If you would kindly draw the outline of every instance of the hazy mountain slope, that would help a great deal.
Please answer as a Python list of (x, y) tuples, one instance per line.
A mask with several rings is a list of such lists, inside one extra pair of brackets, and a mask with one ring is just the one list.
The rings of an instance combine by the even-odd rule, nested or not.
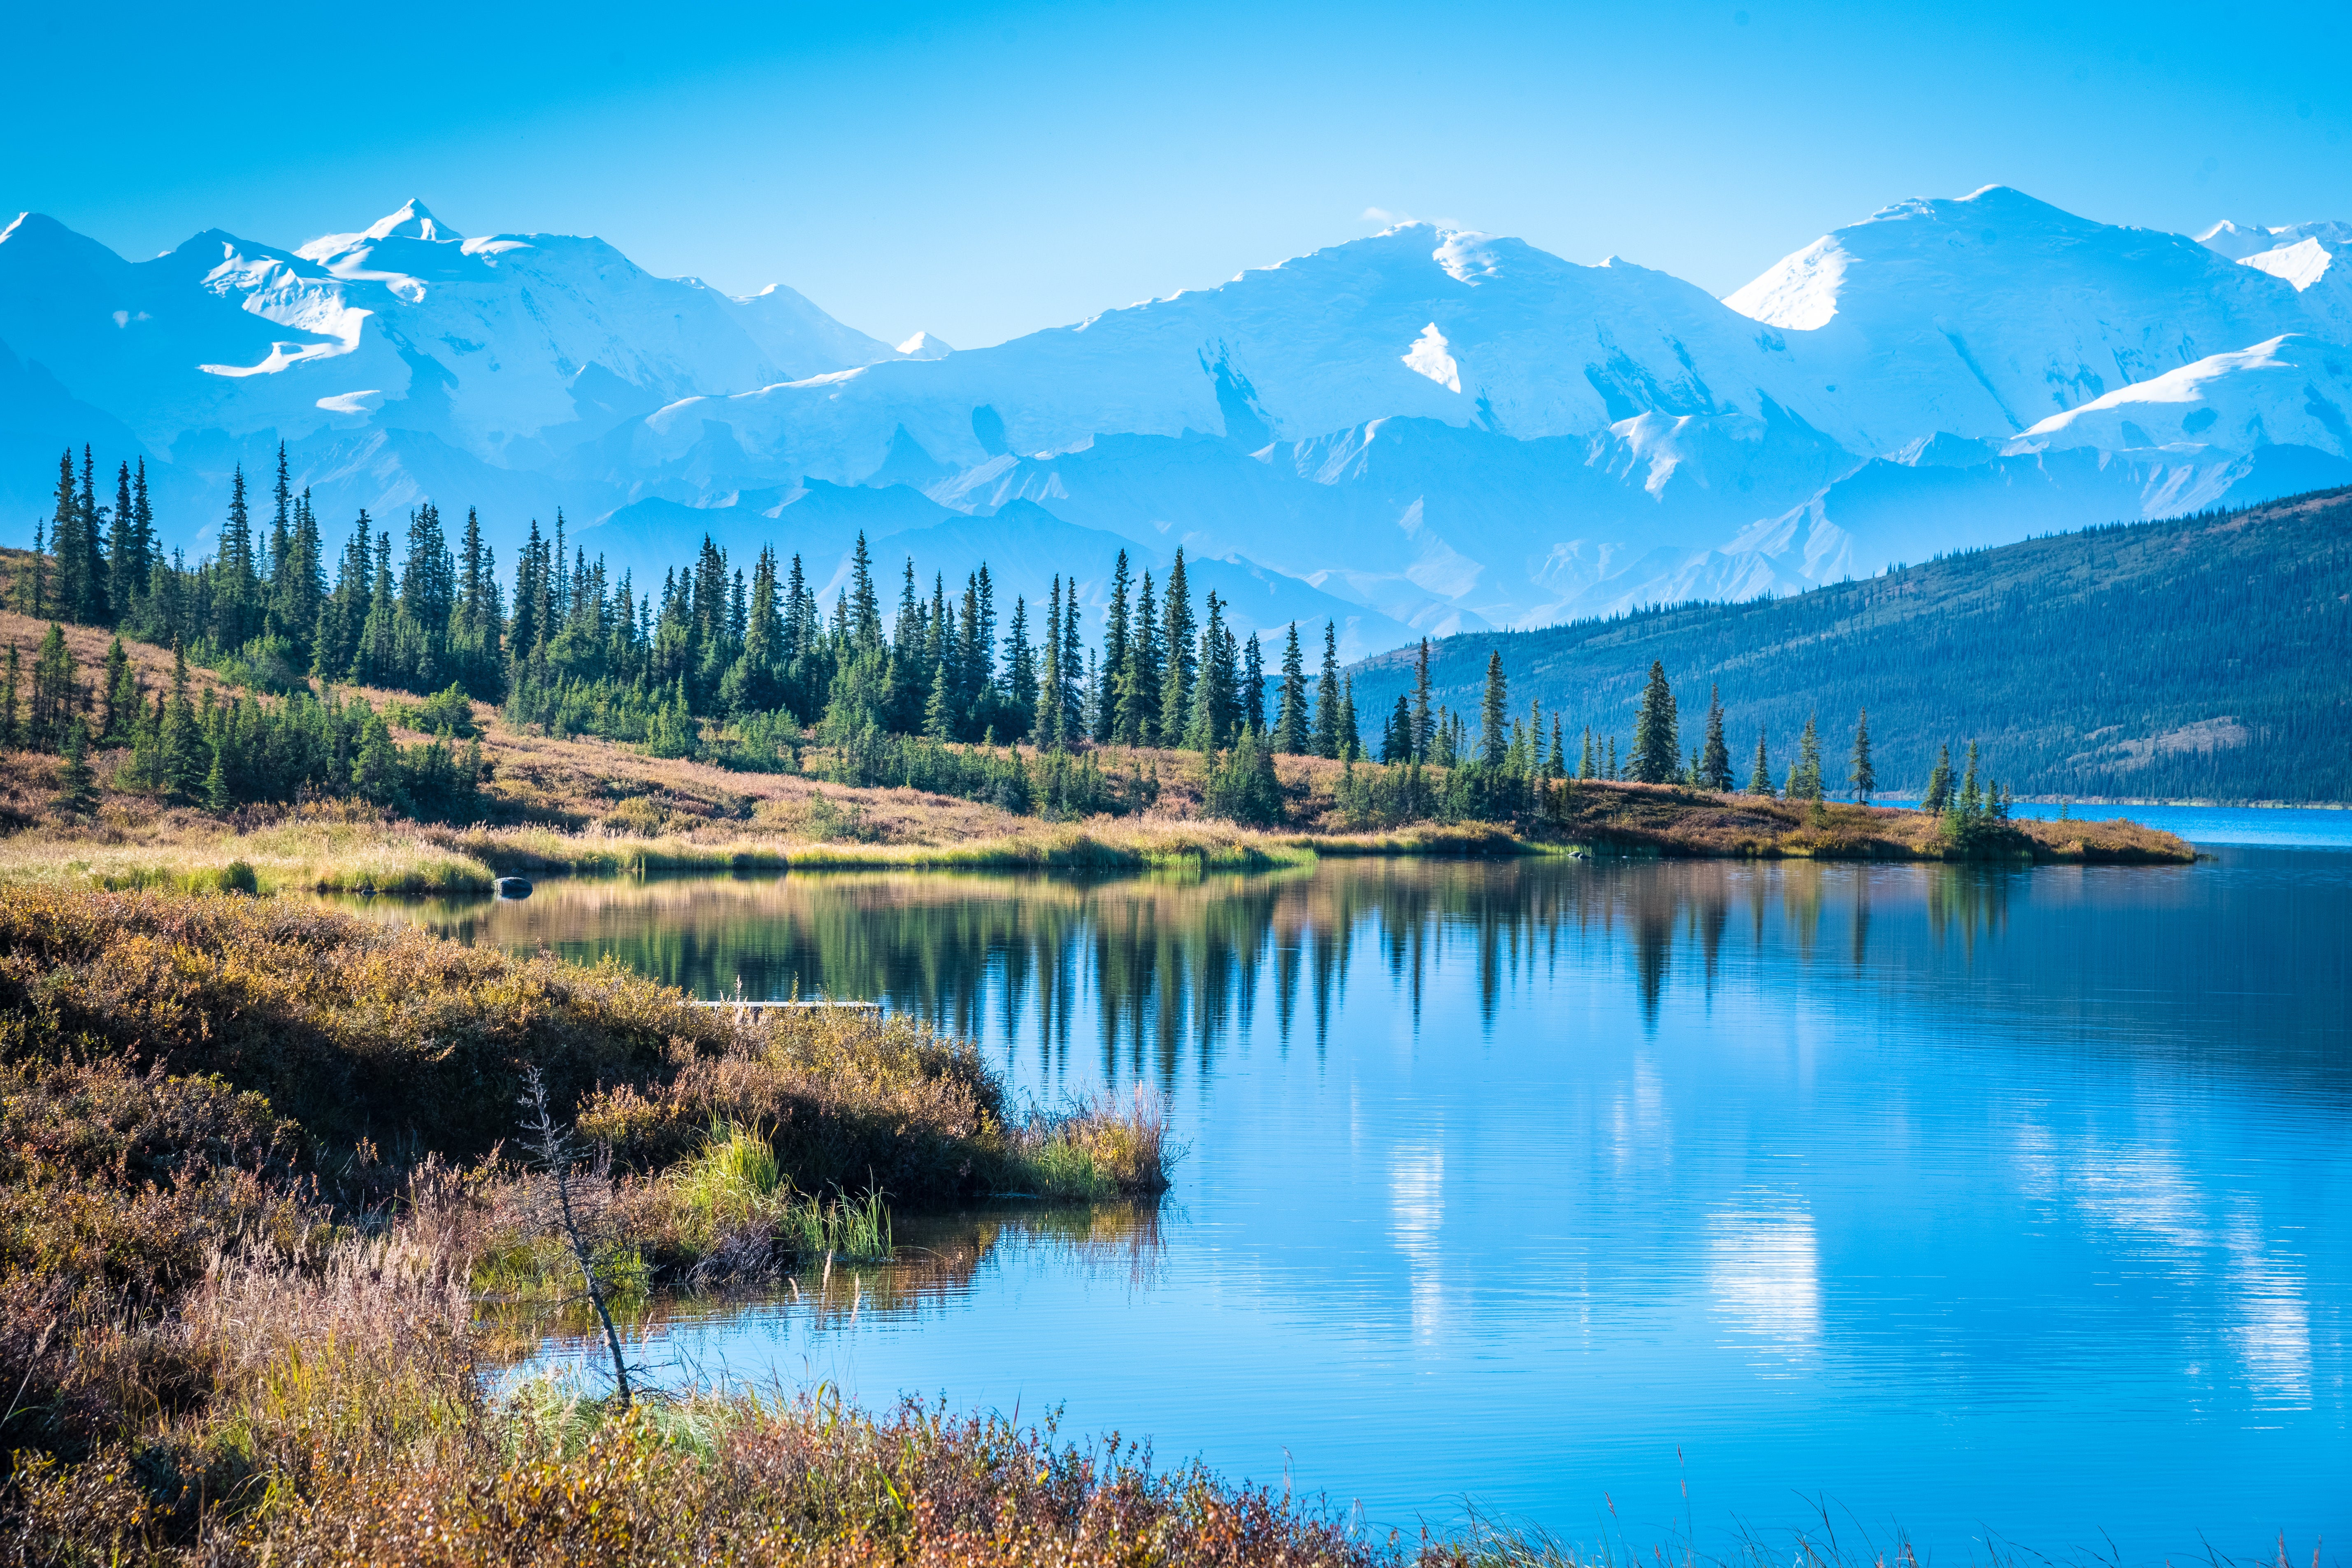
[(2352, 349), (2299, 335), (2284, 335), (2242, 350), (2205, 358), (2147, 382), (2126, 387), (2036, 424), (2016, 445), (2044, 449), (2084, 446), (2107, 451), (2152, 447), (2243, 451), (2277, 445), (2297, 445), (2352, 458)]
[[(2234, 798), (2352, 800), (2352, 490), (2339, 489), (2242, 510), (2024, 541), (1775, 601), (1685, 606), (1534, 631), (1451, 638), (1433, 647), (1433, 674), (1445, 703), (1475, 715), (1489, 650), (1501, 650), (1517, 710), (1533, 696), (1561, 713), (1573, 738), (1588, 724), (1628, 745), (1639, 689), (1652, 659), (1663, 660), (1678, 698), (1685, 746), (1701, 740), (1709, 684), (1721, 688), (1738, 780), (1747, 782), (1760, 725), (1769, 725), (1776, 779), (1783, 779), (1808, 713), (1821, 717), (1827, 771), (1843, 780), (1856, 711), (1867, 705), (1883, 791), (1921, 786), (1937, 743), (1980, 741), (1988, 769), (2021, 794)], [(1357, 668), (1359, 701), (1384, 707), (1411, 681), (1411, 655), (1398, 651)]]
[(851, 483), (884, 463), (900, 428), (933, 460), (965, 468), (1003, 455), (1065, 450), (1097, 433), (1217, 433), (1252, 448), (1402, 415), (1483, 426), (1517, 437), (1590, 434), (1640, 413), (1761, 415), (1768, 402), (1814, 423), (1835, 420), (1836, 403), (1803, 380), (1763, 334), (1688, 283), (1620, 262), (1580, 268), (1524, 244), (1412, 224), (1195, 289), (931, 363), (898, 362), (721, 399), (694, 399), (652, 415), (626, 459), (634, 471), (658, 470), (688, 459), (715, 427), (752, 461)]

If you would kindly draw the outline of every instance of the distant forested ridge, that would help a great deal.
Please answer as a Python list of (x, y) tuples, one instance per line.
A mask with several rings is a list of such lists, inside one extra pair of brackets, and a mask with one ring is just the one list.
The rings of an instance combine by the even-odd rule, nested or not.
[[(1746, 764), (1764, 727), (1777, 771), (1786, 772), (1809, 714), (1839, 748), (1865, 707), (1883, 793), (1916, 793), (1926, 785), (1938, 746), (1975, 742), (2014, 794), (2032, 796), (2341, 802), (2352, 799), (2352, 489), (2338, 488), (2247, 508), (2052, 536), (1958, 555), (1784, 598), (1677, 605), (1525, 632), (1465, 634), (1430, 645), (1435, 694), (1457, 709), (1475, 707), (1491, 650), (1499, 650), (1514, 699), (1537, 698), (1575, 733), (1630, 738), (1643, 684), (1653, 660), (1662, 661), (1685, 714), (1704, 710), (1711, 686), (1719, 688), (1733, 753)], [(1357, 701), (1374, 714), (1413, 686), (1415, 650), (1404, 648), (1355, 667)]]

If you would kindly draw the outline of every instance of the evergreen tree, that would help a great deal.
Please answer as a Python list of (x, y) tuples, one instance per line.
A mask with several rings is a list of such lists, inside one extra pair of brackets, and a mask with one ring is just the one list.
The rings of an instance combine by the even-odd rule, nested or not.
[(1507, 680), (1498, 650), (1490, 651), (1481, 710), (1482, 723), (1479, 761), (1489, 767), (1501, 766), (1507, 743), (1506, 724), (1507, 700)]
[(1101, 656), (1104, 688), (1094, 721), (1093, 736), (1097, 743), (1108, 743), (1117, 738), (1119, 729), (1119, 703), (1123, 679), (1129, 665), (1130, 570), (1128, 553), (1121, 548), (1115, 562)]
[(1262, 737), (1265, 734), (1265, 677), (1262, 660), (1262, 642), (1254, 630), (1245, 637), (1242, 681), (1243, 701), (1243, 723)]
[(173, 683), (168, 704), (159, 722), (160, 786), (171, 798), (194, 798), (202, 784), (205, 765), (203, 728), (188, 695), (188, 670), (184, 650), (175, 644)]
[(1125, 668), (1118, 680), (1114, 732), (1121, 745), (1150, 746), (1159, 743), (1159, 699), (1161, 683), (1163, 646), (1160, 627), (1152, 576), (1145, 572), (1136, 600)]
[(1871, 754), (1866, 708), (1860, 710), (1854, 741), (1850, 778), (1857, 803), (1866, 806), (1876, 785)]
[(870, 552), (862, 529), (855, 543), (848, 605), (849, 631), (856, 653), (879, 653), (883, 647), (883, 630), (877, 595), (872, 579)]
[(1660, 660), (1654, 660), (1637, 712), (1630, 764), (1633, 780), (1647, 784), (1671, 783), (1680, 770), (1681, 761), (1676, 705)]
[(1282, 662), (1276, 720), (1271, 743), (1273, 751), (1286, 754), (1303, 754), (1308, 748), (1308, 696), (1296, 621), (1289, 624)]
[(1607, 740), (1606, 772), (1605, 776), (1612, 782), (1621, 782), (1621, 775), (1616, 740), (1612, 733)]
[(1810, 714), (1800, 738), (1799, 759), (1792, 766), (1786, 791), (1786, 797), (1792, 800), (1820, 801), (1825, 797), (1816, 716)]
[(1769, 752), (1769, 730), (1760, 725), (1751, 777), (1746, 793), (1769, 799), (1775, 797), (1777, 793), (1772, 783)]
[[(69, 619), (77, 619), (83, 590), (76, 574), (81, 552), (79, 543), (81, 514), (70, 447), (62, 454), (47, 534), (49, 548), (56, 559), (55, 589), (58, 613)], [(37, 616), (44, 613), (37, 601), (47, 596), (37, 577), (35, 594), (37, 603), (30, 612)], [(42, 553), (41, 537), (37, 531), (35, 544), (36, 558)]]
[(1058, 574), (1053, 580), (1046, 617), (1047, 632), (1044, 640), (1042, 666), (1031, 732), (1037, 745), (1045, 751), (1063, 750), (1067, 741), (1065, 726), (1066, 680), (1063, 668), (1060, 627), (1062, 585)]
[(1314, 753), (1326, 758), (1336, 758), (1339, 755), (1340, 737), (1339, 702), (1340, 695), (1335, 625), (1327, 619), (1321, 668), (1317, 697), (1314, 738)]
[(1719, 689), (1711, 686), (1705, 742), (1696, 770), (1695, 786), (1710, 792), (1727, 794), (1732, 792), (1734, 782), (1724, 729), (1724, 712), (1719, 698)]
[(1352, 693), (1352, 676), (1342, 678), (1342, 700), (1340, 708), (1339, 742), (1340, 757), (1350, 761), (1359, 758), (1362, 752), (1358, 714)]
[(212, 747), (211, 762), (203, 784), (203, 800), (206, 810), (215, 814), (226, 813), (234, 803), (228, 788), (224, 763), (225, 742), (216, 740)]
[(1380, 760), (1384, 765), (1413, 762), (1413, 722), (1409, 699), (1400, 691), (1393, 710), (1383, 729)]
[(37, 648), (34, 664), (26, 743), (34, 750), (55, 751), (62, 744), (69, 718), (79, 706), (75, 679), (75, 662), (59, 625), (52, 622)]
[(1246, 826), (1269, 827), (1279, 826), (1283, 816), (1282, 793), (1273, 767), (1273, 755), (1255, 732), (1245, 728), (1238, 734), (1231, 750), (1211, 768), (1203, 794), (1202, 809), (1205, 815), (1234, 821)]
[(18, 650), (13, 643), (8, 647), (4, 685), (0, 683), (0, 748), (14, 750), (21, 745), (24, 738), (19, 721), (20, 670)]
[(1565, 778), (1567, 772), (1563, 744), (1563, 726), (1559, 714), (1556, 710), (1552, 716), (1548, 766), (1549, 776), (1555, 779)]
[(1171, 748), (1181, 746), (1190, 717), (1193, 682), (1197, 673), (1196, 625), (1190, 603), (1183, 552), (1180, 545), (1172, 562), (1165, 589), (1165, 605), (1160, 627), (1165, 649), (1159, 707), (1160, 727), (1157, 743)]
[(1972, 822), (1982, 814), (1983, 801), (1978, 780), (1979, 744), (1972, 739), (1966, 752), (1966, 770), (1958, 802), (1958, 813), (1964, 822)]
[(292, 495), (286, 447), (282, 439), (278, 448), (273, 495), (274, 507), (272, 527), (266, 547), (264, 569), (273, 593), (284, 580), (292, 549), (293, 520)]
[(1580, 763), (1577, 773), (1578, 779), (1587, 781), (1593, 780), (1598, 776), (1599, 763), (1594, 737), (1590, 725), (1583, 730)]
[(215, 642), (226, 647), (239, 647), (256, 630), (251, 625), (251, 614), (257, 595), (251, 522), (245, 482), (240, 464), (233, 469), (232, 497), (227, 516), (221, 531), (216, 555), (213, 626), (209, 628)]
[(1953, 783), (1948, 743), (1940, 745), (1920, 807), (1930, 815), (1940, 816), (1951, 806)]
[(951, 700), (946, 664), (942, 659), (936, 667), (931, 690), (925, 714), (923, 733), (932, 740), (945, 742), (954, 738), (954, 721), (950, 711)]
[(89, 740), (85, 720), (77, 714), (67, 731), (63, 747), (63, 762), (58, 771), (58, 792), (52, 804), (60, 816), (76, 817), (89, 816), (100, 804), (93, 772), (88, 759)]
[(1412, 761), (1428, 762), (1434, 731), (1429, 639), (1425, 637), (1419, 641), (1412, 713)]
[(135, 726), (143, 710), (143, 702), (121, 636), (112, 638), (107, 657), (104, 679), (105, 721), (100, 738), (101, 744), (124, 745), (131, 743)]

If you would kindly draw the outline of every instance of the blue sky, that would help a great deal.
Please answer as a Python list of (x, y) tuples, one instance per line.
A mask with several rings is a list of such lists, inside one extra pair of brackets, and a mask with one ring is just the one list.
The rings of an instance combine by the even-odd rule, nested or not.
[(1696, 5), (1169, 5), (1120, 0), (963, 6), (631, 5), (412, 2), (396, 7), (15, 6), (0, 27), (0, 52), (21, 65), (0, 97), (0, 207), (40, 209), (133, 257), (156, 253), (210, 226), (281, 246), (365, 224), (415, 194), (461, 230), (598, 233), (654, 272), (697, 275), (737, 292), (782, 280), (858, 328), (895, 341), (920, 328), (972, 347), (1373, 231), (1378, 210), (1516, 235), (1580, 262), (1618, 254), (1726, 293), (1789, 250), (1894, 200), (2007, 183), (2091, 217), (2194, 231), (2222, 216), (2269, 223), (2352, 216), (2352, 8), (2343, 5), (1802, 6), (1750, 0)]

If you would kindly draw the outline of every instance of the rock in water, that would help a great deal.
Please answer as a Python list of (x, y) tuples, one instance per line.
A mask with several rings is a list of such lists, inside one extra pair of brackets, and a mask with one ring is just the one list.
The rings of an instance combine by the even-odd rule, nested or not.
[(503, 900), (518, 900), (529, 897), (532, 890), (532, 885), (528, 879), (514, 876), (498, 877), (493, 883), (495, 896)]

